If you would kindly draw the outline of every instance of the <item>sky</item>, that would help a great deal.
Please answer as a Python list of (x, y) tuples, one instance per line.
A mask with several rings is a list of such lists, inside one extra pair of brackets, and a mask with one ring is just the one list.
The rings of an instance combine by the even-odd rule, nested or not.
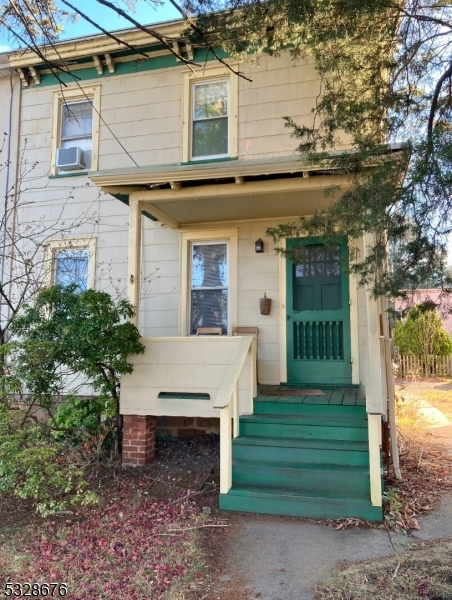
[[(72, 3), (107, 30), (112, 31), (119, 29), (132, 27), (134, 26), (125, 19), (121, 18), (112, 10), (97, 3), (93, 0), (72, 0)], [(161, 1), (161, 6), (156, 7), (152, 0), (135, 0), (135, 12), (130, 12), (131, 16), (139, 22), (143, 24), (155, 23), (180, 18), (178, 11), (166, 0)], [(76, 23), (72, 24), (65, 24), (65, 30), (61, 36), (62, 40), (76, 37), (100, 33), (96, 28), (80, 17)], [(5, 52), (17, 46), (6, 31), (0, 25), (0, 52)], [(116, 3), (124, 9), (126, 8), (123, 2)], [(64, 6), (57, 1), (57, 4), (62, 7)]]

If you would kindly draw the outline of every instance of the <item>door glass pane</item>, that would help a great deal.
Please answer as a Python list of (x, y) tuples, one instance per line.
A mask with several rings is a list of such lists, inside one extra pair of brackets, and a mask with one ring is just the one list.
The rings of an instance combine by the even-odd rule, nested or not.
[(329, 276), (339, 276), (340, 274), (340, 266), (339, 262), (336, 262), (332, 263), (326, 263), (326, 275)]
[(322, 261), (318, 263), (312, 263), (311, 266), (311, 276), (314, 277), (323, 277), (325, 274), (325, 265)]
[(193, 105), (194, 113), (193, 115), (195, 120), (222, 116), (228, 115), (228, 81), (216, 81), (194, 85), (194, 101)]
[(193, 124), (193, 157), (224, 155), (228, 154), (228, 117), (223, 117), (204, 121), (195, 121)]
[(311, 261), (316, 262), (325, 260), (325, 250), (324, 246), (310, 246), (310, 255)]
[(193, 289), (191, 292), (191, 334), (195, 335), (198, 327), (221, 327), (224, 335), (227, 334), (228, 295), (227, 290), (207, 290)]
[(80, 290), (86, 290), (88, 286), (88, 273), (89, 253), (89, 249), (69, 249), (67, 250), (60, 250), (55, 253), (55, 268), (54, 283), (58, 285), (67, 286), (71, 284), (76, 284)]
[(295, 266), (295, 276), (298, 277), (309, 277), (310, 275), (310, 268), (309, 264), (300, 264)]
[(326, 259), (329, 261), (339, 261), (340, 259), (340, 246), (336, 246), (335, 248), (331, 249), (328, 250), (326, 254)]
[(223, 243), (219, 244), (193, 244), (192, 249), (192, 287), (225, 287), (228, 285), (227, 278), (227, 244)]
[(68, 137), (81, 136), (79, 137), (92, 136), (92, 106), (90, 101), (75, 103), (63, 104), (62, 109), (61, 138), (64, 139)]
[(295, 264), (295, 277), (313, 277), (340, 276), (341, 272), (340, 261), (340, 245), (327, 250), (324, 245), (310, 245), (296, 248), (294, 260)]

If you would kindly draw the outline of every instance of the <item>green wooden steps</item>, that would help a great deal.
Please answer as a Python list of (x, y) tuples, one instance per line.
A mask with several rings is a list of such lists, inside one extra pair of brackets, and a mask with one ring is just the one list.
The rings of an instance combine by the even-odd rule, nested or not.
[(276, 490), (269, 488), (262, 488), (234, 485), (228, 494), (220, 494), (220, 509), (265, 514), (272, 514), (321, 519), (360, 518), (372, 521), (382, 521), (382, 511), (380, 507), (371, 506), (370, 501), (361, 501), (353, 499), (348, 500), (320, 497), (313, 495), (308, 495), (304, 492), (300, 493), (295, 490)]
[(239, 437), (233, 440), (232, 453), (232, 487), (227, 494), (220, 494), (220, 508), (228, 510), (318, 518), (337, 518), (353, 517), (382, 521), (382, 509), (370, 505), (370, 493), (367, 415), (364, 406), (332, 405), (303, 403), (299, 397), (257, 397), (254, 403), (255, 414), (240, 417)]
[(298, 439), (282, 438), (248, 437), (244, 436), (233, 439), (233, 455), (235, 459), (264, 461), (268, 464), (276, 464), (283, 465), (295, 462), (303, 464), (347, 465), (368, 467), (368, 441), (327, 440), (307, 439), (302, 440)]
[(298, 416), (290, 415), (286, 416), (276, 415), (251, 415), (240, 418), (240, 435), (264, 437), (274, 437), (302, 439), (307, 438), (331, 440), (367, 441), (367, 422), (360, 420), (351, 420), (347, 418), (339, 418), (327, 417), (323, 420), (317, 417)]

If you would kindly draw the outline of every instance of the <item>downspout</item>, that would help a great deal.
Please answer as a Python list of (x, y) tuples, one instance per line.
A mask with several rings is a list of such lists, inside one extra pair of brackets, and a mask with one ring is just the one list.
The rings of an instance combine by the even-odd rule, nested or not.
[[(11, 234), (11, 238), (14, 239), (17, 222), (17, 204), (18, 184), (19, 164), (20, 142), (21, 109), (22, 93), (22, 86), (20, 81), (17, 81), (18, 90), (17, 111), (16, 151), (14, 171), (13, 175), (10, 171), (11, 151), (12, 124), (14, 93), (13, 76), (18, 74), (11, 69), (10, 72), (10, 93), (8, 123), (9, 127), (8, 136), (8, 155), (7, 176), (5, 180), (5, 190), (4, 205), (5, 213), (4, 232), (3, 230), (4, 238), (2, 252), (1, 277), (1, 281), (3, 281), (5, 270), (6, 255), (5, 257), (7, 224), (6, 213), (8, 206), (8, 192), (13, 188), (12, 198), (13, 204)], [(13, 244), (11, 250), (9, 271), (12, 275), (13, 268), (15, 249)], [(9, 305), (7, 308), (7, 322), (9, 321), (11, 313)], [(14, 178), (14, 183), (12, 187), (10, 185), (12, 174)], [(0, 309), (1, 307), (1, 297), (0, 299)]]
[[(13, 90), (12, 78), (13, 74), (11, 69), (9, 76), (10, 88), (8, 111), (8, 121), (6, 136), (7, 134), (6, 157), (6, 168), (4, 184), (4, 190), (3, 194), (4, 198), (4, 208), (3, 231), (2, 233), (3, 237), (2, 252), (1, 269), (0, 280), (3, 286), (5, 267), (6, 240), (7, 226), (7, 222), (8, 198), (10, 173), (11, 140), (12, 118)], [(0, 316), (1, 316), (3, 308), (2, 298), (0, 296)], [(6, 339), (1, 341), (6, 343)]]

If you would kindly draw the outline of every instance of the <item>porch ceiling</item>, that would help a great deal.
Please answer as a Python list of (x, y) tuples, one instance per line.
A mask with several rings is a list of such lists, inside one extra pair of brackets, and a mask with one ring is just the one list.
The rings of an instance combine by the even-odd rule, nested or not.
[[(105, 192), (139, 202), (142, 211), (170, 227), (177, 228), (186, 225), (242, 220), (285, 218), (313, 214), (316, 210), (324, 208), (347, 189), (350, 184), (349, 176), (341, 174), (325, 161), (320, 165), (309, 164), (302, 155), (260, 159), (242, 159), (202, 163), (156, 165), (147, 167), (107, 170), (89, 173), (91, 180)], [(337, 188), (336, 193), (325, 196), (324, 191), (333, 186)], [(392, 153), (399, 150), (399, 146), (395, 145), (388, 150)]]
[[(188, 196), (181, 194), (173, 194), (177, 198), (166, 197), (162, 198), (157, 192), (154, 199), (149, 197), (154, 192), (147, 193), (145, 199), (138, 191), (133, 195), (134, 199), (139, 196), (144, 201), (143, 209), (163, 223), (175, 228), (186, 225), (240, 220), (267, 219), (312, 214), (316, 209), (325, 208), (333, 199), (324, 195), (324, 187), (316, 181), (317, 189), (300, 187), (300, 189), (288, 191), (283, 184), (278, 190), (278, 185), (285, 182), (276, 180), (268, 191), (254, 190), (247, 191), (247, 185), (235, 186), (233, 190), (235, 194), (225, 194), (221, 187), (208, 195)], [(298, 180), (293, 183), (304, 184), (303, 180)], [(205, 192), (201, 188), (198, 192)], [(329, 185), (333, 184), (330, 179)]]

